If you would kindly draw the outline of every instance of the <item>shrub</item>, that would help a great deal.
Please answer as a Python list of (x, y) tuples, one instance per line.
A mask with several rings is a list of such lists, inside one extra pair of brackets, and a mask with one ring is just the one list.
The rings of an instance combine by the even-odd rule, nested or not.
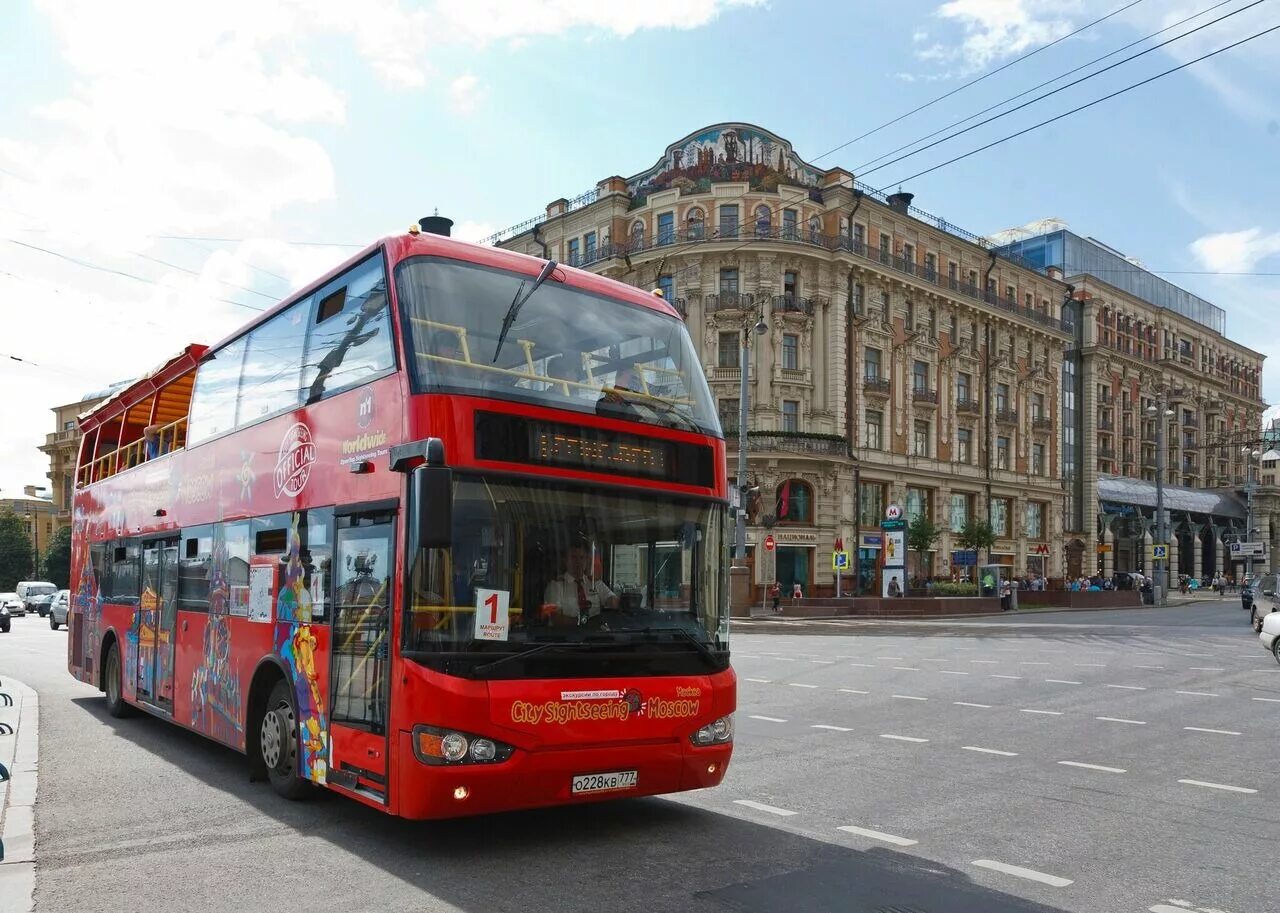
[(931, 592), (933, 596), (977, 596), (977, 587), (974, 583), (960, 582), (936, 582), (933, 586)]

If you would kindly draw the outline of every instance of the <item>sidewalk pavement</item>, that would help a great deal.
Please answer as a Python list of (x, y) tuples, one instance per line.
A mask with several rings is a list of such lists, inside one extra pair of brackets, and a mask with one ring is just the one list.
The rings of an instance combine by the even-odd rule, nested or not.
[(0, 913), (28, 913), (32, 910), (35, 879), (34, 846), (34, 810), (37, 786), (38, 731), (38, 693), (8, 676), (0, 676), (0, 762), (8, 772), (8, 779), (0, 785)]
[[(990, 617), (1007, 617), (1048, 613), (1116, 611), (1125, 609), (1160, 608), (1143, 604), (1138, 606), (1067, 607), (1063, 606), (1043, 606), (1023, 608), (1010, 611), (940, 616), (916, 616), (906, 619), (897, 619), (876, 615), (789, 616), (784, 612), (776, 613), (771, 610), (761, 610), (759, 606), (753, 606), (749, 619), (734, 617), (731, 621), (775, 620), (797, 622), (809, 621), (858, 620), (869, 622), (888, 620), (941, 621), (952, 619)], [(1232, 598), (1232, 593), (1222, 597), (1208, 590), (1185, 594), (1177, 592), (1167, 595), (1164, 607), (1176, 607), (1200, 604)]]

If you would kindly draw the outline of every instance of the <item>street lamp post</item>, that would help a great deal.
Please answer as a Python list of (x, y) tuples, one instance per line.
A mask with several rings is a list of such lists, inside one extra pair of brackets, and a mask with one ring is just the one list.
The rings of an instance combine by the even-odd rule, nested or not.
[[(1168, 546), (1167, 520), (1164, 508), (1164, 477), (1166, 469), (1165, 428), (1167, 417), (1174, 413), (1166, 408), (1164, 392), (1157, 395), (1156, 403), (1147, 407), (1146, 412), (1156, 417), (1156, 544)], [(1168, 587), (1167, 558), (1153, 561), (1155, 576), (1155, 604), (1163, 605), (1167, 596)]]
[[(1245, 456), (1246, 468), (1246, 504), (1247, 502), (1245, 541), (1251, 544), (1254, 540), (1254, 522), (1253, 499), (1255, 487), (1255, 481), (1254, 464), (1261, 454), (1260, 450), (1252, 450), (1248, 447), (1241, 447), (1241, 453)], [(1253, 554), (1251, 551), (1247, 557), (1247, 564), (1246, 579), (1252, 579), (1254, 562)]]
[[(737, 478), (737, 485), (739, 496), (735, 528), (735, 565), (742, 566), (746, 557), (746, 508), (749, 489), (747, 482), (747, 454), (749, 399), (750, 330), (743, 325), (740, 358), (740, 385)], [(769, 330), (761, 314), (754, 327), (755, 334), (762, 336)]]

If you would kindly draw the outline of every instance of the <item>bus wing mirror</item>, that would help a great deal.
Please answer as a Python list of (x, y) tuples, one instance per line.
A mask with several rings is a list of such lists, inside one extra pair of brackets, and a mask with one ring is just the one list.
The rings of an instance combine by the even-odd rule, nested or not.
[(411, 503), (420, 548), (449, 548), (452, 543), (452, 530), (453, 496), (452, 471), (448, 466), (422, 465), (411, 471)]

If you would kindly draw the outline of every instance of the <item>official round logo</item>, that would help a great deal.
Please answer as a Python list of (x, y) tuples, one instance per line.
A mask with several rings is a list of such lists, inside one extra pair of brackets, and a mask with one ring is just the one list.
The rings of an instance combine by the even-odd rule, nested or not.
[(279, 448), (277, 462), (273, 475), (275, 495), (279, 497), (283, 494), (296, 497), (305, 487), (316, 459), (316, 449), (310, 429), (304, 423), (296, 423), (286, 430)]
[(368, 428), (374, 419), (374, 394), (372, 389), (367, 389), (358, 397), (356, 409), (356, 423), (358, 428), (362, 430)]
[(641, 709), (643, 701), (642, 696), (639, 690), (633, 688), (626, 691), (623, 697), (623, 701), (628, 706), (630, 713), (639, 713)]
[(902, 518), (902, 510), (901, 506), (895, 503), (892, 503), (887, 506), (885, 513), (886, 519), (895, 520)]

